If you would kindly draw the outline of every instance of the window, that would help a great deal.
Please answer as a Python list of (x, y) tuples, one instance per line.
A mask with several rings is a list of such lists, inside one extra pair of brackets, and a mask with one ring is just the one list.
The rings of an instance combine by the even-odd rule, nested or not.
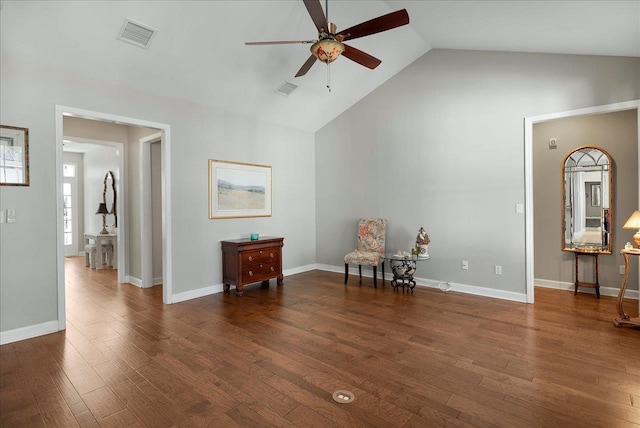
[[(73, 209), (72, 204), (72, 198), (71, 183), (63, 183), (63, 221), (64, 245), (73, 245), (73, 222), (72, 224), (73, 218), (72, 213)], [(74, 168), (75, 173), (75, 165)]]
[(63, 167), (63, 177), (72, 178), (76, 177), (76, 165), (74, 164), (64, 164)]

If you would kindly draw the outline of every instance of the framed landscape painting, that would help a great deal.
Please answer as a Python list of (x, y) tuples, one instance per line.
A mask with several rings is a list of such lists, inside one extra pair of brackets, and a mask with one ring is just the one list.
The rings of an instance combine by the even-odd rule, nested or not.
[(209, 219), (252, 217), (267, 217), (272, 215), (271, 174), (271, 166), (259, 165), (210, 159), (209, 164)]

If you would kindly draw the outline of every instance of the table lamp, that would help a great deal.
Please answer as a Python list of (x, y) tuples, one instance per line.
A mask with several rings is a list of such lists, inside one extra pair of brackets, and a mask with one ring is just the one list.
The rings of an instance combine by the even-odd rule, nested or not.
[(623, 229), (635, 229), (637, 230), (633, 237), (636, 244), (636, 247), (640, 248), (640, 211), (636, 210), (630, 217), (626, 222), (623, 227)]
[(106, 214), (110, 214), (106, 206), (106, 203), (100, 203), (97, 211), (96, 214), (101, 214), (103, 219), (103, 228), (100, 234), (109, 234), (109, 232), (106, 228)]

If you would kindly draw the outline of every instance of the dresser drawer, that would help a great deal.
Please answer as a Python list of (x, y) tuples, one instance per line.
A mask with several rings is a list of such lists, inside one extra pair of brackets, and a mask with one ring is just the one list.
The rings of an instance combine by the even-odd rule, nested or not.
[(266, 277), (273, 278), (275, 273), (276, 275), (279, 271), (279, 268), (277, 264), (273, 263), (265, 263), (251, 266), (243, 267), (242, 270), (242, 282), (257, 282), (261, 280)]
[(252, 266), (257, 264), (272, 263), (278, 260), (279, 249), (267, 249), (263, 250), (258, 250), (243, 252), (240, 255), (243, 266)]

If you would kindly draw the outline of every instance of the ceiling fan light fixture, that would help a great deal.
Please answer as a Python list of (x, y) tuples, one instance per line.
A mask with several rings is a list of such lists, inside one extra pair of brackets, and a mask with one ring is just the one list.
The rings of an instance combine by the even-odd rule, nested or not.
[(336, 40), (331, 38), (322, 39), (313, 44), (310, 49), (311, 53), (320, 61), (328, 64), (332, 62), (338, 58), (345, 50), (345, 46), (340, 42)]

